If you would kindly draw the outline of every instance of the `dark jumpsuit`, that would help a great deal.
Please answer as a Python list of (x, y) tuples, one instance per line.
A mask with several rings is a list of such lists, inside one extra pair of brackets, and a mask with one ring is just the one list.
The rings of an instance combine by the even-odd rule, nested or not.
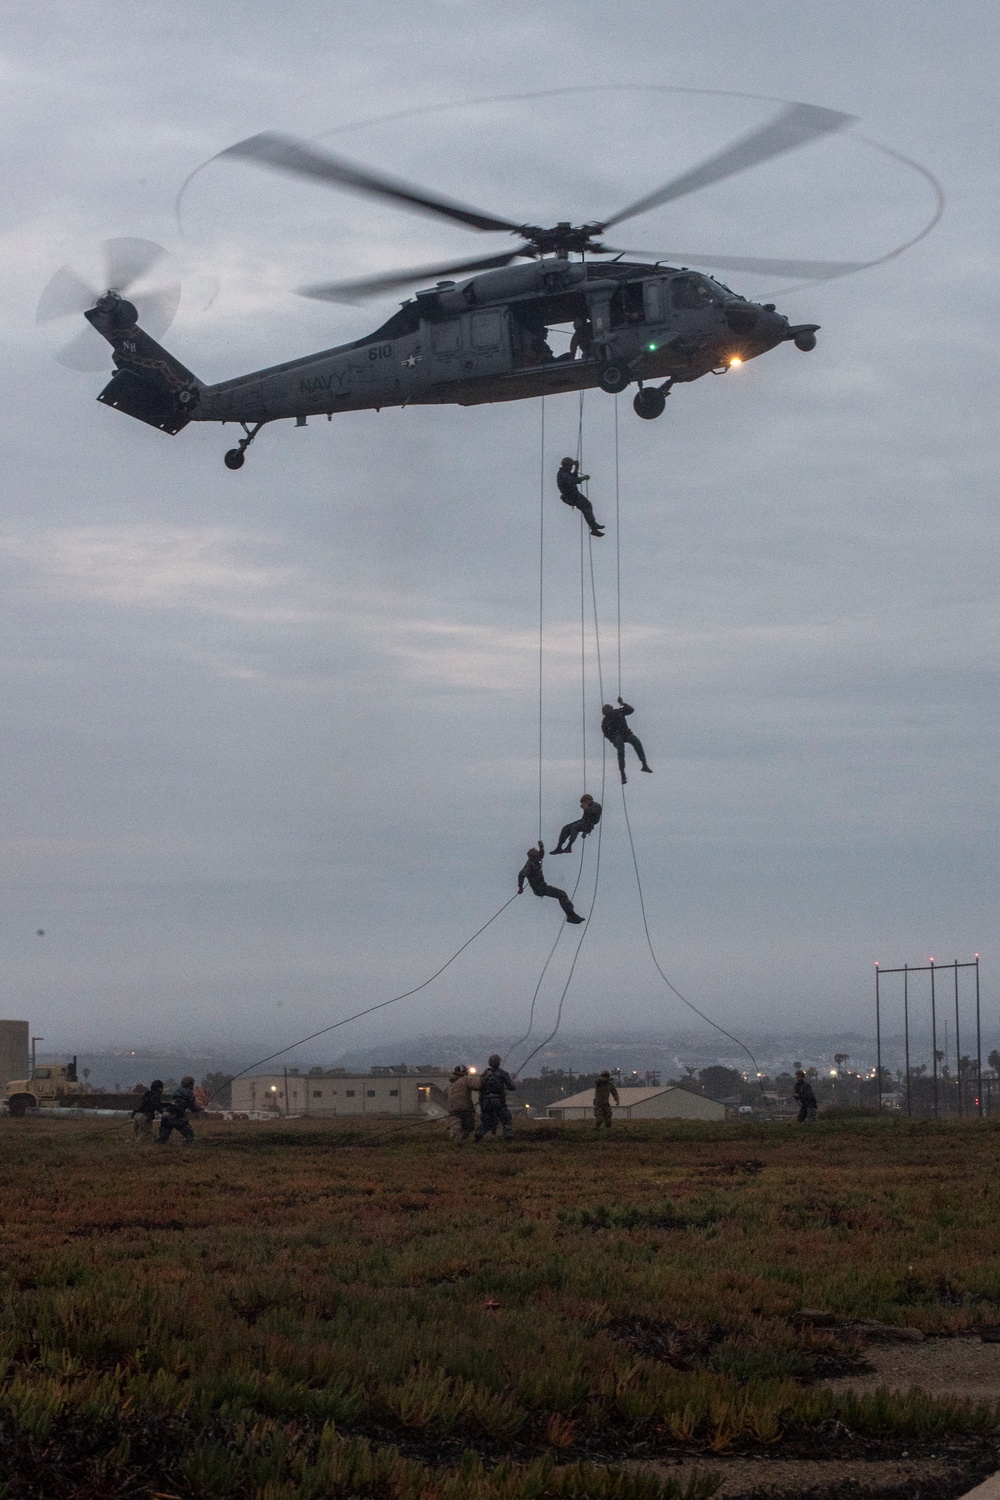
[(625, 743), (631, 744), (635, 749), (644, 770), (649, 769), (641, 741), (630, 731), (625, 719), (635, 711), (631, 705), (624, 704), (618, 708), (604, 714), (601, 726), (603, 735), (616, 747), (618, 761), (622, 782), (626, 783), (625, 762)]
[(537, 856), (533, 858), (529, 857), (518, 876), (518, 892), (522, 893), (526, 881), (535, 895), (539, 897), (552, 897), (558, 900), (568, 920), (583, 921), (577, 915), (570, 899), (565, 891), (547, 884), (541, 868), (541, 859), (545, 856)]
[(486, 1132), (495, 1136), (498, 1125), (502, 1127), (503, 1139), (512, 1140), (512, 1117), (506, 1102), (506, 1092), (516, 1090), (516, 1085), (508, 1073), (500, 1068), (488, 1067), (481, 1076), (479, 1090), (481, 1121), (475, 1132), (475, 1141), (481, 1141)]
[(180, 1087), (169, 1096), (166, 1096), (163, 1101), (161, 1120), (157, 1141), (160, 1145), (166, 1143), (175, 1129), (180, 1133), (185, 1143), (194, 1141), (194, 1134), (186, 1117), (188, 1112), (195, 1113), (200, 1112), (192, 1088)]
[(557, 483), (563, 503), (581, 511), (593, 535), (602, 535), (602, 529), (596, 521), (592, 505), (586, 495), (580, 490), (578, 482), (573, 472), (560, 468), (557, 472)]
[(577, 836), (581, 835), (585, 837), (590, 834), (600, 821), (602, 810), (601, 805), (594, 800), (583, 810), (579, 819), (569, 823), (562, 828), (556, 848), (551, 852), (556, 853), (570, 852)]

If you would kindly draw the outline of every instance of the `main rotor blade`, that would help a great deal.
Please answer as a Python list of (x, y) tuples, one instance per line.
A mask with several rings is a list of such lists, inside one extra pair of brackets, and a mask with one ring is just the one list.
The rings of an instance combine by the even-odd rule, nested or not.
[(459, 221), (474, 229), (486, 231), (515, 231), (520, 227), (509, 220), (486, 214), (397, 179), (376, 172), (291, 137), (272, 132), (263, 132), (236, 144), (219, 153), (220, 157), (233, 156), (250, 160), (277, 171), (316, 180), (405, 204), (420, 211)]
[(56, 272), (43, 291), (36, 310), (36, 323), (40, 324), (72, 314), (81, 314), (94, 305), (100, 294), (72, 272), (69, 267), (63, 266)]
[(746, 170), (778, 155), (806, 144), (820, 136), (839, 130), (854, 120), (853, 116), (807, 104), (793, 104), (768, 124), (739, 139), (731, 146), (684, 174), (673, 179), (654, 192), (632, 204), (604, 222), (604, 229), (687, 194)]
[(167, 252), (154, 242), (135, 238), (116, 238), (104, 242), (103, 248), (106, 271), (106, 288), (124, 293), (154, 265), (166, 256)]
[(515, 250), (501, 255), (433, 266), (427, 266), (348, 281), (307, 286), (298, 289), (298, 295), (318, 300), (334, 302), (351, 302), (384, 293), (418, 282), (449, 275), (503, 267), (526, 252)]
[(673, 266), (703, 266), (720, 270), (817, 279), (851, 273), (865, 268), (874, 262), (828, 261), (798, 260), (752, 257), (737, 257), (699, 253), (664, 252), (640, 250), (622, 250), (605, 246), (605, 252), (617, 255), (638, 256), (657, 261), (668, 261)]

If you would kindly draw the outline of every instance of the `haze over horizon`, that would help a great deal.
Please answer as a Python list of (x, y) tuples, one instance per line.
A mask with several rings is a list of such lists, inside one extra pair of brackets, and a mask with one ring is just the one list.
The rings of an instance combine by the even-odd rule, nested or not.
[[(871, 1030), (874, 966), (983, 957), (983, 1014), (995, 1014), (997, 619), (995, 152), (996, 26), (982, 0), (949, 12), (920, 0), (897, 12), (841, 0), (818, 9), (780, 0), (696, 9), (672, 0), (506, 0), (372, 0), (273, 7), (60, 0), (11, 6), (0, 61), (8, 103), (2, 228), (6, 509), (0, 528), (6, 731), (0, 743), (6, 1004), (52, 1047), (179, 1044), (266, 1051), (419, 984), (507, 900), (536, 827), (539, 402), (368, 412), (266, 428), (239, 475), (222, 468), (235, 431), (195, 424), (172, 439), (95, 403), (105, 379), (56, 365), (33, 316), (48, 277), (111, 235), (148, 236), (175, 256), (185, 295), (164, 344), (207, 381), (359, 337), (386, 319), (399, 298), (346, 309), (295, 298), (294, 286), (479, 251), (485, 239), (354, 197), (216, 162), (191, 181), (177, 227), (174, 200), (189, 174), (225, 147), (262, 129), (319, 136), (346, 155), (519, 220), (595, 219), (694, 164), (775, 112), (761, 96), (805, 100), (858, 116), (855, 128), (643, 218), (627, 243), (749, 255), (867, 258), (914, 234), (934, 206), (920, 175), (864, 146), (869, 138), (923, 164), (943, 182), (949, 207), (932, 235), (891, 265), (803, 290), (727, 273), (734, 287), (822, 327), (813, 354), (782, 347), (725, 377), (676, 388), (660, 421), (641, 422), (621, 396), (623, 685), (655, 774), (629, 778), (629, 808), (654, 944), (674, 984), (731, 1031)], [(527, 893), (422, 994), (324, 1041), (329, 1052), (369, 1048), (403, 1031), (518, 1034), (561, 917)], [(569, 1030), (687, 1031), (698, 1024), (660, 981), (646, 947), (613, 765), (606, 783), (600, 893), (564, 1009)], [(575, 518), (558, 503), (552, 473), (576, 441), (576, 398), (546, 402), (545, 836), (551, 844), (580, 796), (579, 549)], [(594, 391), (585, 399), (584, 452), (597, 516), (613, 521), (615, 398)], [(615, 689), (615, 532), (594, 547), (606, 694)], [(540, 1035), (550, 1028), (576, 939), (564, 938), (539, 998)], [(488, 104), (462, 102), (574, 85), (620, 91)], [(598, 791), (601, 736), (591, 713), (587, 785)], [(557, 860), (548, 878), (573, 884), (574, 861)]]

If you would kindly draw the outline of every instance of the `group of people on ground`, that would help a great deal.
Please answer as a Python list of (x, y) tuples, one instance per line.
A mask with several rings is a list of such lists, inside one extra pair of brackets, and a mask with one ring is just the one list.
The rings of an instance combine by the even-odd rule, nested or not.
[[(481, 1075), (472, 1074), (466, 1065), (456, 1065), (449, 1080), (448, 1092), (449, 1106), (449, 1122), (456, 1137), (462, 1140), (472, 1136), (479, 1143), (487, 1133), (495, 1137), (498, 1127), (502, 1130), (503, 1140), (511, 1140), (513, 1135), (511, 1112), (506, 1101), (508, 1093), (516, 1091), (516, 1084), (510, 1074), (502, 1068), (502, 1057), (495, 1053), (489, 1057), (488, 1066)], [(476, 1105), (478, 1101), (480, 1116), (478, 1126), (476, 1122)]]
[[(180, 1086), (168, 1095), (163, 1080), (154, 1079), (131, 1114), (133, 1129), (137, 1140), (153, 1139), (155, 1144), (165, 1145), (176, 1129), (185, 1145), (193, 1144), (195, 1137), (186, 1115), (200, 1112), (203, 1107), (197, 1100), (194, 1089), (195, 1079), (187, 1074), (181, 1081)], [(161, 1117), (157, 1137), (152, 1137), (153, 1120), (157, 1116)]]
[[(466, 1140), (471, 1136), (478, 1144), (487, 1133), (495, 1137), (498, 1129), (502, 1130), (502, 1138), (507, 1141), (513, 1139), (513, 1120), (507, 1101), (507, 1093), (516, 1091), (516, 1084), (510, 1073), (503, 1069), (501, 1056), (495, 1053), (490, 1056), (487, 1067), (481, 1075), (474, 1075), (466, 1065), (455, 1065), (448, 1084), (449, 1124), (455, 1139)], [(615, 1105), (620, 1105), (620, 1098), (609, 1071), (605, 1069), (596, 1080), (593, 1104), (596, 1130), (603, 1126), (610, 1131), (612, 1121), (612, 1097)], [(478, 1101), (480, 1118), (476, 1124), (476, 1107)]]

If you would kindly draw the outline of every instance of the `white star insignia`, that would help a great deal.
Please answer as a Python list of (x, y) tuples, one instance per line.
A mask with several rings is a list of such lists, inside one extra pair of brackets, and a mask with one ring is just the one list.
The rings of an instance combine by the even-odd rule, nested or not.
[(401, 362), (402, 365), (411, 368), (415, 367), (416, 363), (423, 357), (412, 353), (410, 356)]

